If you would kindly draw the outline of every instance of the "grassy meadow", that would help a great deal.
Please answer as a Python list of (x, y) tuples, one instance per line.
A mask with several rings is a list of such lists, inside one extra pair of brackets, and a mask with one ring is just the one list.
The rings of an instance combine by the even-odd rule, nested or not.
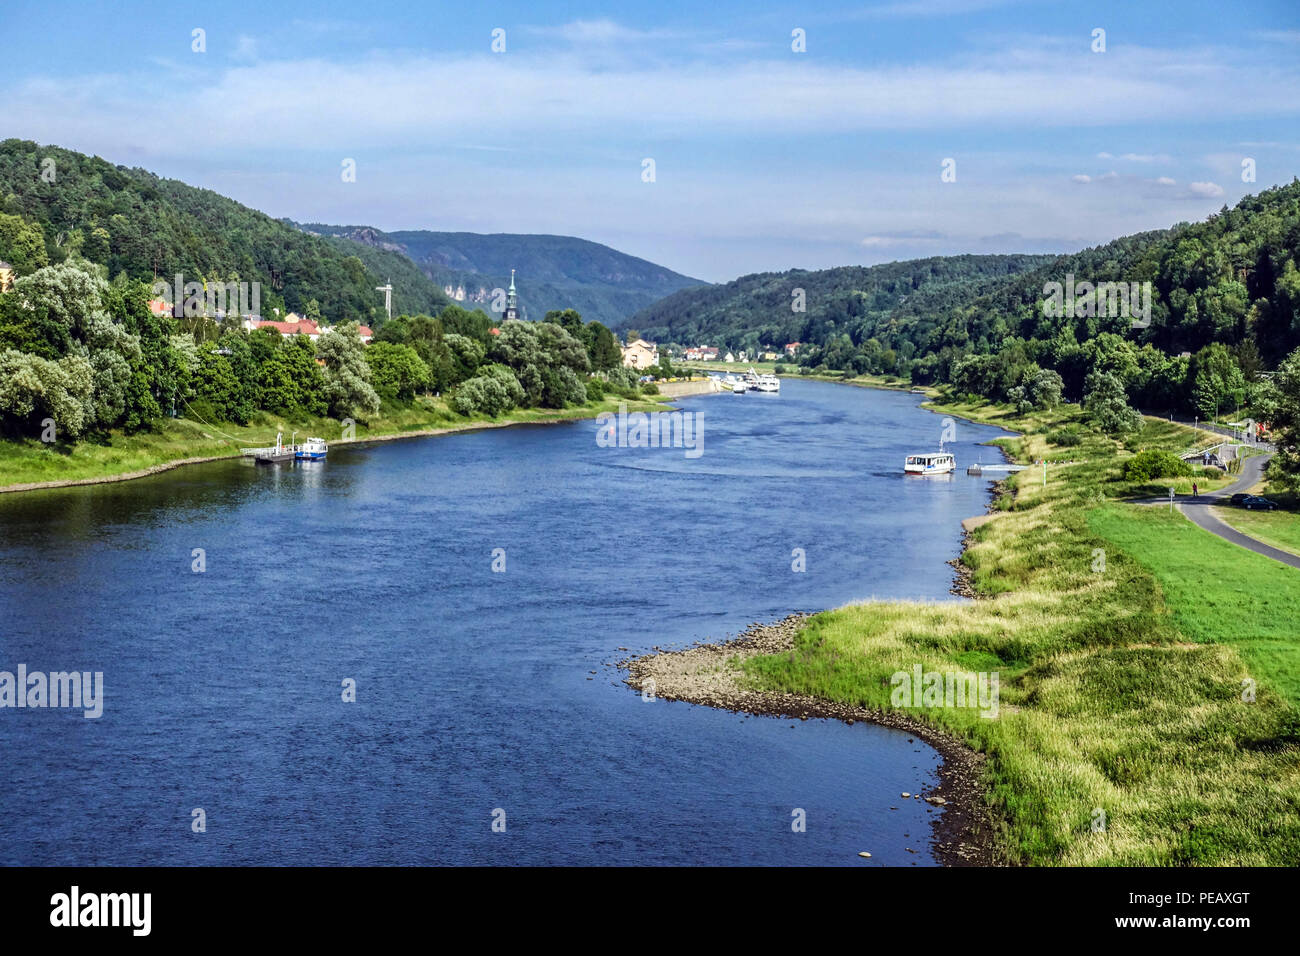
[(1006, 863), (1045, 865), (1294, 865), (1300, 861), (1300, 572), (1216, 539), (1165, 506), (1128, 503), (1153, 489), (1121, 481), (1122, 462), (1139, 448), (1186, 450), (1207, 440), (1189, 428), (1154, 419), (1126, 446), (1087, 429), (1077, 446), (1054, 447), (1045, 436), (1068, 425), (1084, 428), (1077, 406), (1019, 416), (1007, 409), (946, 404), (935, 411), (999, 424), (1023, 435), (1000, 443), (1019, 461), (1070, 461), (1050, 466), (1045, 488), (1038, 468), (1009, 477), (995, 501), (995, 517), (972, 532), (962, 559), (982, 600), (970, 602), (869, 602), (820, 613), (808, 622), (792, 652), (749, 661), (747, 678), (764, 689), (808, 694), (883, 710), (891, 709), (891, 675), (921, 665), (925, 672), (997, 672), (1001, 707), (992, 720), (973, 707), (923, 707), (908, 711), (955, 733), (987, 756), (984, 784)]
[(1281, 507), (1274, 511), (1254, 511), (1230, 506), (1216, 507), (1212, 509), (1215, 515), (1234, 528), (1274, 547), (1295, 554), (1300, 554), (1300, 515), (1293, 510), (1283, 510), (1287, 503), (1286, 496), (1265, 493), (1266, 497), (1278, 502)]

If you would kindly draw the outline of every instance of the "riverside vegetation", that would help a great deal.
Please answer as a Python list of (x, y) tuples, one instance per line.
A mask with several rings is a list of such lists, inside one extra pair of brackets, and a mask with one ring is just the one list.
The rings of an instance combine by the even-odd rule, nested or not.
[(277, 431), (367, 437), (494, 420), (542, 420), (596, 414), (608, 405), (607, 397), (633, 402), (656, 389), (639, 385), (637, 372), (622, 367), (617, 342), (607, 328), (570, 310), (548, 314), (543, 322), (494, 321), (486, 314), (448, 305), (436, 315), (399, 316), (382, 324), (371, 345), (364, 346), (355, 323), (341, 323), (314, 342), (304, 335), (285, 337), (270, 327), (247, 332), (237, 317), (159, 315), (149, 308), (150, 285), (122, 274), (109, 283), (102, 265), (73, 256), (54, 266), (31, 261), (0, 300), (0, 485), (93, 479), (154, 468), (174, 461), (236, 454), (240, 445), (269, 445)]
[[(981, 776), (1004, 862), (1020, 865), (1295, 865), (1300, 859), (1300, 593), (1296, 571), (1207, 534), (1167, 507), (1123, 501), (1161, 491), (1170, 481), (1125, 482), (1122, 469), (1140, 449), (1179, 451), (1211, 439), (1182, 426), (1150, 418), (1123, 443), (1097, 430), (1077, 405), (1022, 413), (1001, 405), (934, 403), (936, 411), (1011, 428), (1022, 436), (997, 442), (1017, 461), (1069, 460), (1049, 468), (1045, 487), (1040, 468), (1017, 473), (1001, 484), (989, 520), (970, 533), (962, 559), (978, 601), (958, 603), (868, 602), (816, 614), (801, 628), (792, 651), (743, 661), (746, 684), (756, 690), (809, 695), (838, 703), (891, 712), (891, 675), (921, 665), (926, 672), (999, 672), (1002, 711), (988, 720), (976, 709), (932, 707), (906, 710), (986, 755)], [(1198, 475), (1202, 489), (1226, 482)], [(1047, 436), (1070, 436), (1067, 447), (1052, 443)]]

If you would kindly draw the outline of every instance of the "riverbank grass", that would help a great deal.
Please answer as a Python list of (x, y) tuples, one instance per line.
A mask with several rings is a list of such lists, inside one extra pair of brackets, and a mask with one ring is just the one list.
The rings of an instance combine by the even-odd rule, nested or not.
[[(1036, 468), (1009, 477), (995, 503), (996, 516), (972, 532), (962, 559), (982, 600), (958, 603), (873, 602), (824, 612), (808, 620), (791, 652), (747, 661), (748, 678), (757, 689), (801, 693), (884, 710), (894, 709), (892, 676), (898, 672), (998, 673), (1000, 690), (998, 717), (983, 717), (980, 708), (943, 706), (906, 708), (987, 754), (984, 782), (1006, 862), (1025, 864), (1094, 865), (1294, 865), (1300, 858), (1300, 660), (1296, 654), (1298, 573), (1221, 541), (1158, 505), (1119, 504), (1114, 500), (1141, 496), (1144, 489), (1121, 480), (1122, 463), (1139, 447), (1181, 450), (1200, 438), (1185, 427), (1152, 419), (1126, 446), (1086, 428), (1077, 407), (1018, 416), (1008, 409), (973, 406), (935, 406), (937, 412), (998, 424), (1023, 434), (1000, 442), (1019, 462), (1068, 458), (1071, 463), (1049, 466), (1046, 486)], [(1079, 442), (1061, 450), (1046, 435), (1071, 427), (1084, 429)]]
[[(338, 420), (319, 417), (288, 419), (259, 411), (247, 425), (220, 422), (208, 423), (187, 418), (163, 419), (152, 430), (129, 434), (116, 429), (102, 440), (71, 443), (46, 443), (36, 440), (0, 441), (0, 489), (17, 484), (109, 478), (184, 460), (238, 456), (242, 448), (274, 445), (276, 433), (282, 431), (286, 444), (295, 430), (299, 440), (318, 435), (333, 443), (343, 443), (343, 426)], [(561, 421), (594, 417), (603, 411), (617, 411), (622, 399), (614, 396), (563, 409), (518, 408), (495, 418), (479, 414), (467, 417), (452, 410), (443, 398), (422, 397), (409, 404), (385, 403), (379, 415), (355, 425), (355, 441), (437, 430), (461, 430), (500, 424)], [(662, 410), (669, 407), (652, 401), (628, 401), (629, 410)]]

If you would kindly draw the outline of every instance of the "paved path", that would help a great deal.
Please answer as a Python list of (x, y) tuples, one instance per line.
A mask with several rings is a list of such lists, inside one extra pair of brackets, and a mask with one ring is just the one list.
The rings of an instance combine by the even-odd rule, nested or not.
[[(1293, 567), (1300, 568), (1300, 556), (1270, 546), (1233, 528), (1214, 515), (1209, 508), (1214, 505), (1227, 505), (1232, 494), (1246, 491), (1261, 480), (1263, 470), (1272, 455), (1265, 454), (1243, 459), (1242, 475), (1235, 482), (1215, 492), (1200, 495), (1194, 498), (1185, 498), (1177, 504), (1178, 510), (1199, 527), (1229, 542)], [(1149, 503), (1158, 504), (1162, 499), (1145, 499)]]

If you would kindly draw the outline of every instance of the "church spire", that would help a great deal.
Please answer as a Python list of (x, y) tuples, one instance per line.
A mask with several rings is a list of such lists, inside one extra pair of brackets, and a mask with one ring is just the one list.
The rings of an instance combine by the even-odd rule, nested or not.
[(506, 320), (516, 319), (518, 317), (517, 306), (517, 296), (515, 284), (515, 271), (512, 267), (511, 274), (511, 280), (507, 295), (507, 299), (505, 317)]

